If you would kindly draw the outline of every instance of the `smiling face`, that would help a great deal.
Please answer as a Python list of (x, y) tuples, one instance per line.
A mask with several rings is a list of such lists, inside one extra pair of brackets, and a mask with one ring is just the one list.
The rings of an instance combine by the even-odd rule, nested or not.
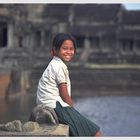
[(75, 51), (73, 43), (71, 40), (65, 40), (62, 44), (59, 50), (57, 51), (56, 52), (56, 56), (57, 56), (63, 60), (63, 61), (67, 62), (71, 61), (72, 57), (73, 58)]

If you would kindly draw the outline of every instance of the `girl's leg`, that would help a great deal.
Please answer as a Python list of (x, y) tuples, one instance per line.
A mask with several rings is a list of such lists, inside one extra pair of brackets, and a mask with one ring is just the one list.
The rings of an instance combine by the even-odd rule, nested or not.
[(100, 129), (97, 125), (86, 118), (73, 108), (71, 107), (62, 107), (60, 103), (58, 102), (57, 101), (55, 111), (57, 115), (60, 122), (63, 123), (68, 124), (70, 129), (70, 136), (102, 136), (99, 134), (101, 134), (99, 129)]

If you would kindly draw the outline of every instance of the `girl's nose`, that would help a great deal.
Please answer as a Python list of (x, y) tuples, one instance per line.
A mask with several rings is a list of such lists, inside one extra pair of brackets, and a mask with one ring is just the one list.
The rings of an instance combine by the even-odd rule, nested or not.
[(67, 49), (67, 53), (71, 53), (71, 50), (69, 49)]

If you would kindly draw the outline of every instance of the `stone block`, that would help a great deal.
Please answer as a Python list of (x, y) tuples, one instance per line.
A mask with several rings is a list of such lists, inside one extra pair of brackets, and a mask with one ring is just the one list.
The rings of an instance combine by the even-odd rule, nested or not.
[(56, 137), (54, 136), (59, 136), (64, 137), (69, 136), (69, 126), (64, 124), (59, 124), (51, 125), (44, 123), (46, 124), (40, 124), (36, 122), (30, 122), (32, 121), (25, 122), (23, 125), (20, 120), (14, 120), (14, 121), (6, 123), (7, 124), (0, 124), (0, 136), (46, 136), (50, 137), (52, 136)]
[(25, 123), (24, 123), (22, 127), (22, 130), (25, 132), (27, 132), (39, 130), (41, 129), (38, 123), (36, 122), (29, 121)]
[(40, 124), (46, 123), (49, 124), (58, 124), (59, 122), (56, 114), (53, 108), (48, 107), (44, 104), (40, 104), (42, 105), (36, 105), (38, 106), (34, 107), (31, 113), (31, 115), (29, 119), (29, 121), (34, 121), (39, 123)]
[(9, 122), (5, 124), (1, 124), (0, 126), (0, 130), (7, 131), (11, 131), (12, 132), (16, 131), (17, 132), (21, 132), (22, 130), (22, 124), (20, 120), (15, 120), (10, 122)]

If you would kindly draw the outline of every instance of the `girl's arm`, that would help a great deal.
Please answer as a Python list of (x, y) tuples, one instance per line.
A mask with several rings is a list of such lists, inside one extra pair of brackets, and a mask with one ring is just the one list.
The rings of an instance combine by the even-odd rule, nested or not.
[(62, 100), (71, 106), (73, 106), (73, 102), (71, 98), (68, 93), (67, 84), (66, 83), (63, 83), (59, 84), (59, 92), (62, 99)]

